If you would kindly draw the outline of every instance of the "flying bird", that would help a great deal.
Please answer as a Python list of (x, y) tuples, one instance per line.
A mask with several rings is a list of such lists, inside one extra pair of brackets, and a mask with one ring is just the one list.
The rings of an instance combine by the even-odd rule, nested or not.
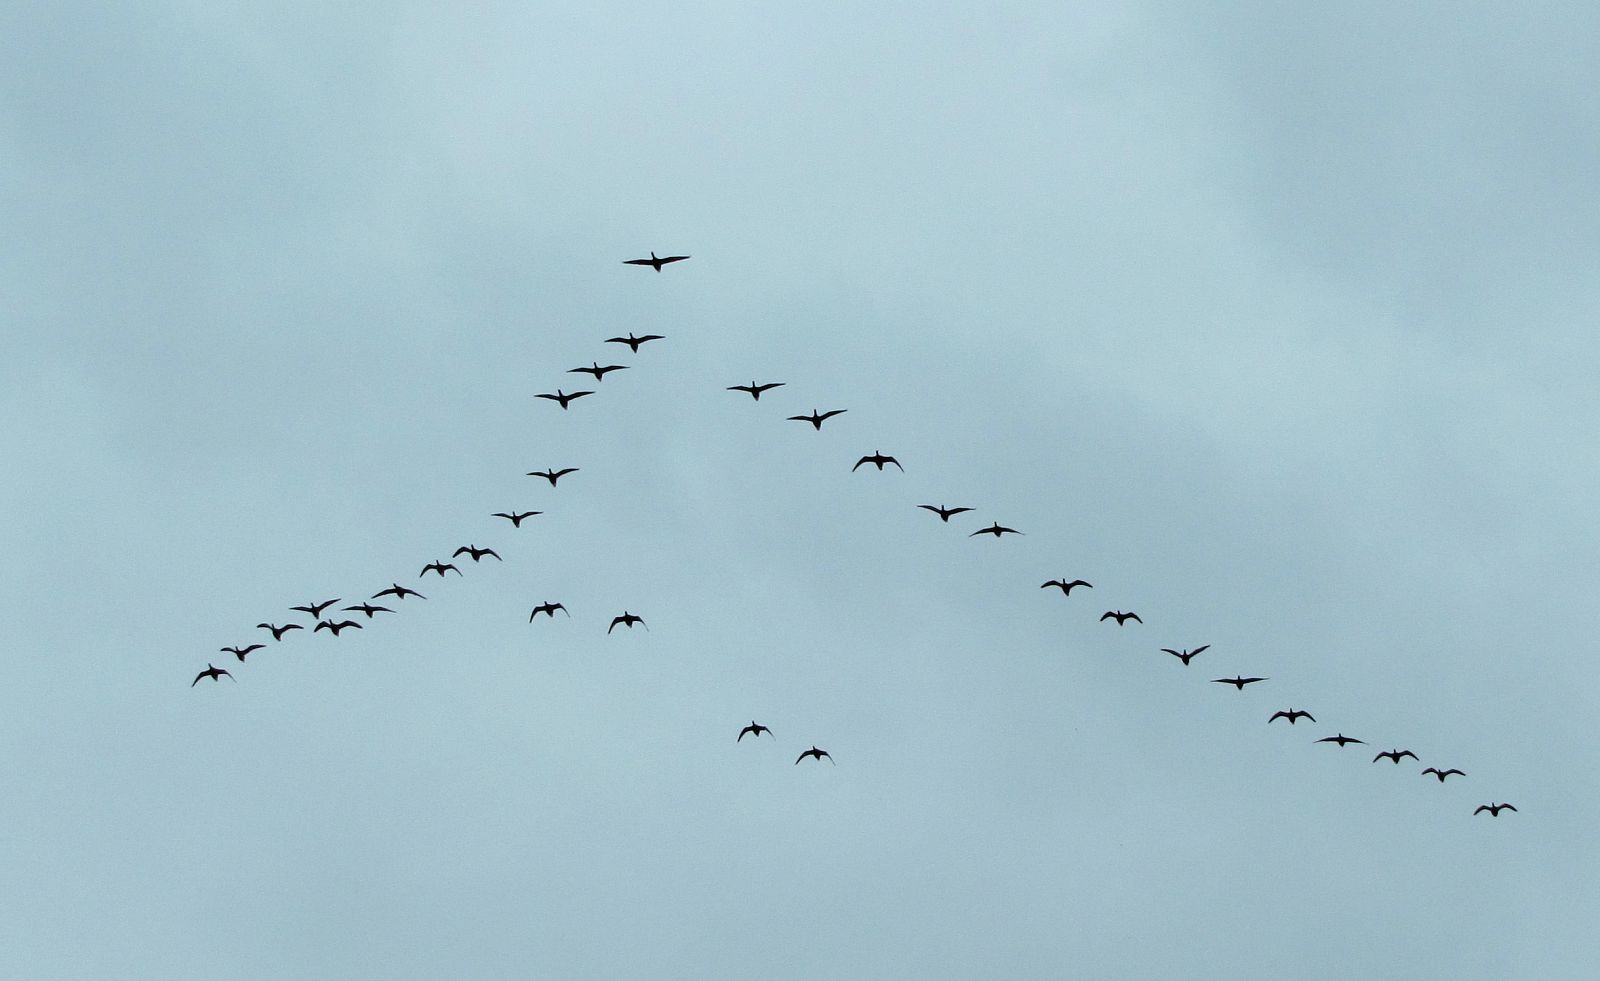
[(531, 623), (538, 614), (543, 613), (553, 619), (554, 611), (559, 609), (570, 618), (570, 613), (561, 602), (547, 602), (533, 608), (530, 614), (529, 622)]
[(408, 596), (415, 596), (420, 599), (427, 599), (421, 593), (395, 583), (389, 588), (381, 591), (370, 598), (377, 599), (387, 595), (392, 595), (402, 600)]
[(1488, 811), (1492, 817), (1498, 817), (1500, 810), (1509, 810), (1513, 812), (1517, 812), (1517, 808), (1508, 803), (1492, 803), (1481, 805), (1472, 813), (1475, 815), (1484, 811)]
[(628, 345), (632, 353), (637, 354), (639, 347), (648, 341), (664, 339), (663, 335), (648, 334), (641, 337), (636, 337), (630, 332), (627, 337), (614, 337), (606, 339), (606, 343), (620, 343)]
[(535, 397), (558, 402), (563, 410), (567, 409), (570, 402), (581, 397), (594, 394), (594, 391), (577, 391), (573, 393), (564, 393), (559, 387), (557, 393), (552, 394), (546, 393), (539, 393)]
[(741, 741), (746, 734), (751, 734), (758, 739), (763, 732), (770, 733), (770, 728), (759, 724), (752, 720), (751, 724), (741, 729), (736, 741)]
[(456, 571), (458, 575), (462, 575), (461, 571), (452, 563), (445, 563), (436, 561), (423, 567), (419, 577), (424, 576), (430, 571), (434, 571), (443, 579), (447, 570)]
[(302, 606), (291, 607), (292, 610), (308, 613), (313, 619), (321, 617), (322, 611), (341, 601), (338, 597), (321, 603), (312, 603)]
[(821, 750), (814, 746), (812, 748), (800, 754), (795, 761), (795, 765), (807, 757), (813, 757), (819, 761), (824, 757), (828, 758), (832, 765), (834, 762), (831, 756), (827, 751)]
[(876, 450), (873, 455), (861, 457), (852, 469), (852, 473), (864, 463), (873, 463), (881, 473), (887, 463), (893, 463), (904, 472), (904, 468), (894, 457), (883, 455)]
[(292, 623), (281, 627), (270, 623), (260, 623), (256, 627), (269, 630), (272, 634), (275, 641), (281, 641), (283, 634), (290, 630), (299, 629), (303, 629), (302, 625)]
[(787, 421), (799, 421), (812, 423), (816, 431), (820, 431), (823, 422), (830, 418), (848, 411), (844, 409), (830, 410), (825, 413), (819, 413), (815, 408), (810, 415), (800, 415), (787, 417)]
[(514, 513), (497, 512), (491, 515), (509, 520), (513, 523), (514, 528), (520, 528), (521, 522), (529, 517), (544, 513), (540, 511), (524, 511), (526, 512)]
[(1041, 589), (1053, 587), (1060, 588), (1064, 595), (1070, 595), (1072, 588), (1081, 587), (1093, 588), (1092, 584), (1080, 579), (1076, 579), (1069, 582), (1063, 579), (1053, 580), (1047, 581), (1041, 585)]
[(361, 624), (352, 620), (345, 620), (336, 623), (330, 620), (320, 620), (314, 629), (314, 633), (326, 629), (331, 631), (335, 637), (338, 637), (341, 631), (348, 628), (363, 629)]
[(551, 483), (552, 487), (556, 487), (558, 481), (561, 477), (571, 473), (578, 472), (579, 468), (573, 467), (568, 467), (558, 471), (553, 471), (548, 469), (544, 471), (529, 472), (525, 475), (541, 477), (546, 479)]
[(1394, 750), (1386, 752), (1381, 752), (1374, 757), (1372, 762), (1376, 763), (1379, 759), (1388, 758), (1397, 766), (1400, 762), (1402, 757), (1408, 756), (1414, 760), (1419, 759), (1414, 753), (1408, 750), (1404, 751)]
[(1213, 683), (1219, 683), (1228, 684), (1236, 686), (1237, 690), (1242, 691), (1246, 685), (1264, 681), (1270, 679), (1261, 677), (1252, 677), (1248, 678), (1237, 676), (1233, 679), (1222, 678), (1216, 679), (1212, 679)]
[(1333, 737), (1326, 737), (1316, 740), (1317, 743), (1336, 743), (1342, 748), (1348, 744), (1364, 744), (1364, 741), (1348, 737), (1344, 737), (1341, 733)]
[(1192, 658), (1198, 655), (1209, 648), (1209, 645), (1203, 645), (1191, 651), (1186, 649), (1181, 651), (1170, 649), (1160, 649), (1164, 652), (1179, 658), (1186, 667)]
[(664, 265), (689, 259), (691, 256), (685, 255), (679, 256), (657, 257), (652, 250), (650, 259), (623, 260), (624, 264), (651, 266), (659, 273)]
[(224, 647), (219, 650), (222, 652), (231, 653), (235, 655), (240, 662), (244, 662), (247, 655), (252, 652), (259, 649), (264, 649), (264, 645), (258, 643), (242, 648), (236, 646)]
[(217, 668), (208, 662), (208, 668), (197, 675), (191, 684), (191, 688), (195, 686), (200, 679), (209, 677), (215, 682), (220, 680), (220, 676), (227, 676), (236, 683), (236, 679), (227, 670)]
[(618, 616), (613, 619), (607, 631), (608, 635), (611, 633), (615, 626), (620, 623), (631, 629), (635, 623), (644, 624), (648, 631), (648, 626), (644, 622), (641, 617), (632, 614), (625, 610), (623, 614)]
[(355, 605), (343, 608), (343, 611), (354, 611), (363, 613), (367, 616), (369, 620), (375, 618), (375, 614), (379, 612), (396, 612), (389, 608), (364, 603), (359, 605)]
[(582, 367), (569, 369), (567, 373), (584, 373), (593, 375), (598, 383), (603, 380), (603, 376), (608, 373), (617, 370), (627, 370), (628, 366), (616, 365), (610, 365), (603, 367), (599, 366), (597, 361), (592, 363), (592, 367)]
[(1281, 717), (1285, 719), (1293, 726), (1299, 718), (1306, 718), (1313, 722), (1317, 721), (1309, 712), (1302, 710), (1291, 709), (1286, 711), (1279, 711), (1274, 713), (1269, 719), (1269, 724)]
[(753, 399), (759, 401), (760, 395), (764, 392), (775, 388), (784, 386), (787, 383), (767, 383), (759, 385), (752, 380), (749, 386), (743, 385), (730, 386), (725, 390), (746, 392), (752, 395)]
[(917, 506), (918, 508), (928, 510), (938, 515), (943, 522), (947, 523), (950, 517), (960, 513), (973, 511), (975, 509), (968, 507), (963, 507), (947, 508), (943, 506), (938, 506), (923, 504)]
[(465, 554), (469, 555), (475, 563), (481, 560), (482, 556), (489, 555), (495, 557), (499, 562), (504, 560), (491, 548), (478, 548), (472, 545), (468, 545), (459, 548), (452, 554), (452, 558)]
[(1124, 625), (1127, 620), (1131, 619), (1142, 624), (1142, 620), (1136, 613), (1130, 612), (1125, 612), (1120, 611), (1107, 611), (1101, 616), (1100, 621), (1102, 622), (1108, 619), (1115, 619), (1119, 627)]
[(1451, 775), (1460, 775), (1465, 776), (1465, 772), (1455, 768), (1450, 768), (1442, 771), (1434, 767), (1429, 767), (1420, 772), (1423, 775), (1434, 774), (1441, 783), (1445, 782), (1446, 778)]

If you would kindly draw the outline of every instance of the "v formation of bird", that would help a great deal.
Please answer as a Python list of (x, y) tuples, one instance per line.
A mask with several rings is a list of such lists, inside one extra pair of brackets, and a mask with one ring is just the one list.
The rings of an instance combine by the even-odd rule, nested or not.
[[(326, 631), (335, 638), (348, 629), (363, 630), (361, 621), (324, 617), (323, 613), (344, 600), (337, 598), (290, 607), (291, 611), (304, 614), (311, 624), (261, 622), (256, 628), (268, 631), (276, 645), (292, 630), (312, 634)], [(392, 598), (396, 604), (411, 599), (426, 600), (422, 593), (395, 582), (371, 595), (370, 600), (340, 608), (342, 612), (356, 612), (370, 621), (379, 613), (396, 613), (393, 608), (373, 605), (371, 601)], [(876, 448), (871, 454), (863, 455), (849, 468), (853, 472), (870, 463), (878, 474), (891, 464), (904, 474), (902, 462)], [(1094, 590), (1093, 584), (1083, 578), (1061, 578), (1044, 581), (1039, 589), (1059, 589), (1062, 598), (1071, 598), (1075, 589)], [(726, 385), (727, 391), (748, 394), (757, 403), (763, 394), (785, 386), (784, 382), (750, 380), (749, 384)], [(598, 388), (607, 374), (627, 370), (632, 366), (592, 362), (566, 372), (590, 375)], [(786, 415), (785, 420), (809, 423), (820, 433), (824, 422), (848, 411), (841, 408), (822, 410), (813, 407), (809, 414)], [(646, 343), (667, 339), (661, 334), (630, 334), (607, 338), (604, 343), (624, 345), (635, 356)], [(553, 393), (539, 393), (534, 397), (556, 403), (567, 411), (575, 400), (597, 393), (591, 390), (566, 391), (560, 388)], [(944, 525), (975, 508), (940, 504), (915, 504), (937, 516)], [(450, 558), (468, 557), (475, 565), (486, 557), (502, 560), (495, 549), (468, 544), (455, 549)], [(687, 260), (690, 256), (657, 256), (652, 252), (650, 258), (625, 260), (624, 264), (649, 267), (659, 274), (666, 265)], [(1097, 620), (1111, 620), (1118, 629), (1145, 623), (1136, 611), (1106, 610)], [(776, 738), (770, 728), (754, 720), (737, 731), (736, 744), (748, 735), (758, 742)], [(1267, 719), (1268, 725), (1282, 718), (1292, 727), (1298, 720), (1318, 721), (1308, 710), (1292, 708), (1274, 711)], [(610, 618), (605, 633), (612, 634), (617, 627), (649, 626), (640, 615), (627, 610)], [(1214, 678), (1211, 682), (1230, 686), (1241, 692), (1270, 678), (1237, 674), (1231, 678)], [(530, 624), (542, 613), (552, 620), (558, 610), (566, 617), (573, 615), (562, 602), (544, 600), (529, 613)], [(508, 521), (516, 530), (526, 521), (545, 512), (533, 510), (505, 510), (489, 516)], [(1189, 649), (1159, 648), (1160, 653), (1172, 655), (1185, 667), (1212, 646), (1208, 644)], [(237, 681), (229, 671), (209, 664), (192, 679), (191, 689), (205, 679)], [(455, 563), (435, 560), (422, 567), (421, 578), (432, 572), (442, 579), (449, 572), (466, 576)], [(1022, 535), (1018, 530), (993, 521), (990, 526), (969, 532), (966, 537)], [(242, 665), (250, 654), (268, 649), (264, 643), (221, 647), (220, 652), (233, 654)], [(1418, 756), (1410, 750), (1395, 748), (1372, 757), (1372, 763), (1387, 760), (1398, 766), (1404, 757), (1418, 762)], [(580, 471), (577, 467), (528, 472), (527, 476), (544, 478), (555, 489), (560, 478)], [(1341, 749), (1365, 741), (1339, 733), (1314, 739), (1316, 744), (1332, 744)], [(1449, 776), (1466, 776), (1462, 769), (1428, 766), (1419, 775), (1435, 777), (1442, 785)], [(794, 760), (795, 766), (806, 760), (834, 762), (832, 755), (814, 744)], [(1497, 818), (1501, 811), (1517, 811), (1510, 803), (1494, 802), (1479, 806), (1472, 814), (1487, 813)]]

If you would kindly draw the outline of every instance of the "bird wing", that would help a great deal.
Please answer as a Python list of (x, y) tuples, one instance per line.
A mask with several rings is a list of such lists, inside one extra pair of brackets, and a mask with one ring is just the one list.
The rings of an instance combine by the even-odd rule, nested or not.
[(464, 546), (459, 548), (452, 553), (452, 558), (457, 557), (463, 554), (471, 554), (472, 550), (468, 547)]
[(487, 548), (480, 550), (479, 555), (491, 555), (500, 561), (504, 560), (493, 549)]
[(784, 386), (787, 383), (765, 383), (757, 387), (759, 391), (764, 392), (775, 388)]
[(1481, 805), (1475, 809), (1473, 813), (1475, 815), (1482, 812), (1492, 810), (1488, 805)]
[(1103, 622), (1104, 620), (1113, 618), (1117, 615), (1111, 611), (1107, 611), (1098, 619)]
[(568, 467), (554, 473), (553, 477), (557, 479), (571, 473), (578, 472), (579, 468), (573, 467)]
[(753, 386), (737, 385), (735, 386), (728, 386), (726, 390), (740, 391), (753, 394), (754, 390)]
[(1142, 619), (1135, 613), (1129, 613), (1124, 616), (1128, 619), (1131, 619), (1142, 624)]
[(1195, 656), (1199, 654), (1208, 649), (1210, 645), (1203, 645), (1190, 652), (1190, 656)]
[(840, 409), (838, 410), (831, 410), (820, 415), (820, 420), (824, 420), (848, 411), (845, 409)]
[(1283, 718), (1290, 719), (1289, 714), (1283, 711), (1278, 711), (1269, 717), (1269, 725), (1278, 718)]
[(664, 335), (646, 334), (635, 339), (637, 343), (642, 343), (659, 339), (664, 339)]
[(553, 394), (543, 393), (539, 393), (535, 397), (559, 402), (562, 400)]
[(653, 260), (644, 259), (637, 259), (633, 260), (624, 260), (623, 264), (641, 265), (648, 266), (655, 264), (651, 261)]
[(208, 676), (208, 672), (202, 670), (195, 678), (191, 685), (193, 687), (203, 678)]
[(1452, 774), (1459, 775), (1467, 775), (1458, 769), (1452, 768), (1442, 772), (1444, 777)]
[(885, 458), (885, 462), (893, 463), (900, 469), (905, 473), (905, 468), (899, 462), (899, 461), (892, 457)]
[(579, 392), (570, 393), (566, 396), (569, 401), (578, 398), (595, 393), (592, 391), (577, 391)]
[(1409, 751), (1403, 751), (1397, 754), (1394, 761), (1398, 764), (1398, 763), (1401, 758), (1408, 756), (1414, 760), (1419, 760), (1416, 754), (1408, 750)]
[(685, 260), (692, 257), (684, 254), (683, 256), (675, 256), (663, 257), (658, 260), (661, 264), (663, 264)]
[(1513, 812), (1517, 812), (1517, 808), (1509, 803), (1504, 803), (1500, 805), (1501, 809), (1508, 810)]
[(862, 457), (852, 468), (852, 472), (858, 469), (861, 465), (870, 461), (870, 457)]

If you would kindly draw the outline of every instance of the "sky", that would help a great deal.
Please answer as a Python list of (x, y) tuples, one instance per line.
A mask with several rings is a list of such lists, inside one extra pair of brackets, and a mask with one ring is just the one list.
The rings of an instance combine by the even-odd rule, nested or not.
[[(1553, 978), (1590, 976), (1600, 904), (1592, 654), (1599, 571), (1596, 535), (1600, 74), (1592, 6), (1405, 3), (748, 4), (14, 5), (0, 12), (0, 330), (0, 543), (12, 572), (0, 597), (0, 973), (16, 977)], [(356, 632), (266, 636), (302, 602), (362, 600), (395, 581), (425, 593)], [(471, 542), (501, 554), (440, 582), (417, 571)], [(693, 256), (659, 273), (621, 263), (652, 252)], [(595, 388), (565, 412), (535, 394)], [(845, 407), (818, 432), (786, 416)], [(1068, 597), (1037, 585), (1057, 576), (1094, 583)], [(627, 364), (596, 386), (570, 367)], [(607, 336), (665, 334), (633, 355)], [(849, 469), (879, 449), (905, 470)], [(757, 403), (727, 385), (784, 381)], [(1413, 749), (1420, 765), (1368, 761), (1389, 748)], [(919, 503), (974, 507), (944, 525)], [(564, 602), (571, 618), (526, 619), (544, 601)], [(579, 466), (554, 489), (527, 471)], [(1467, 772), (1443, 785), (1417, 772), (1429, 764)], [(1159, 650), (1207, 646), (1188, 668)], [(543, 510), (514, 530), (493, 511)], [(236, 678), (188, 684), (210, 662)], [(994, 520), (1024, 535), (970, 537)], [(217, 649), (261, 642), (246, 664)], [(1290, 707), (1319, 721), (1265, 724)], [(1240, 692), (1210, 678), (1268, 677)], [(605, 630), (626, 609), (646, 628)], [(754, 720), (774, 736), (734, 740)]]

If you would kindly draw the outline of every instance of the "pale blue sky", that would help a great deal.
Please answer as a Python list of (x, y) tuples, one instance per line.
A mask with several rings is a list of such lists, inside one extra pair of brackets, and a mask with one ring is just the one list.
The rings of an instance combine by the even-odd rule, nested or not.
[[(1586, 5), (1324, 4), (761, 5), (435, 5), (39, 4), (0, 11), (0, 288), (3, 547), (13, 573), (1, 596), (0, 973), (13, 977), (1585, 978), (1596, 954), (1594, 682), (1597, 307), (1600, 18)], [(431, 597), (357, 634), (293, 635), (239, 665), (217, 647), (257, 642), (299, 602), (368, 596), (396, 580)], [(630, 364), (565, 414), (534, 393), (593, 386), (564, 370), (596, 360)], [(417, 569), (472, 541), (507, 559), (418, 585)], [(652, 250), (695, 257), (658, 275), (619, 263)], [(186, 686), (208, 661), (234, 669), (239, 684)], [(634, 355), (602, 339), (630, 331), (668, 336)], [(1066, 599), (1037, 585), (1060, 575), (1096, 584)], [(908, 472), (848, 471), (879, 448)], [(1272, 679), (1241, 694), (1205, 679), (1240, 673)], [(1318, 725), (1263, 724), (1291, 705), (1315, 712)], [(820, 433), (783, 417), (842, 406)], [(526, 623), (543, 600), (562, 600), (574, 617)], [(1414, 749), (1420, 766), (1367, 762), (1391, 746)], [(787, 381), (757, 404), (724, 386)], [(942, 526), (919, 502), (978, 508)], [(1468, 771), (1442, 787), (1416, 771), (1432, 763)], [(1158, 648), (1213, 645), (1186, 669)], [(1342, 750), (1310, 741), (1339, 730), (1371, 744)], [(555, 490), (527, 470), (581, 466)], [(1136, 609), (1146, 624), (1099, 624), (1104, 609)], [(514, 532), (491, 511), (546, 510)], [(625, 607), (651, 629), (604, 634)], [(1025, 538), (967, 538), (996, 519)], [(1496, 820), (1470, 813), (1492, 799), (1521, 808)], [(813, 742), (839, 765), (791, 764)], [(753, 717), (778, 739), (732, 741)]]

